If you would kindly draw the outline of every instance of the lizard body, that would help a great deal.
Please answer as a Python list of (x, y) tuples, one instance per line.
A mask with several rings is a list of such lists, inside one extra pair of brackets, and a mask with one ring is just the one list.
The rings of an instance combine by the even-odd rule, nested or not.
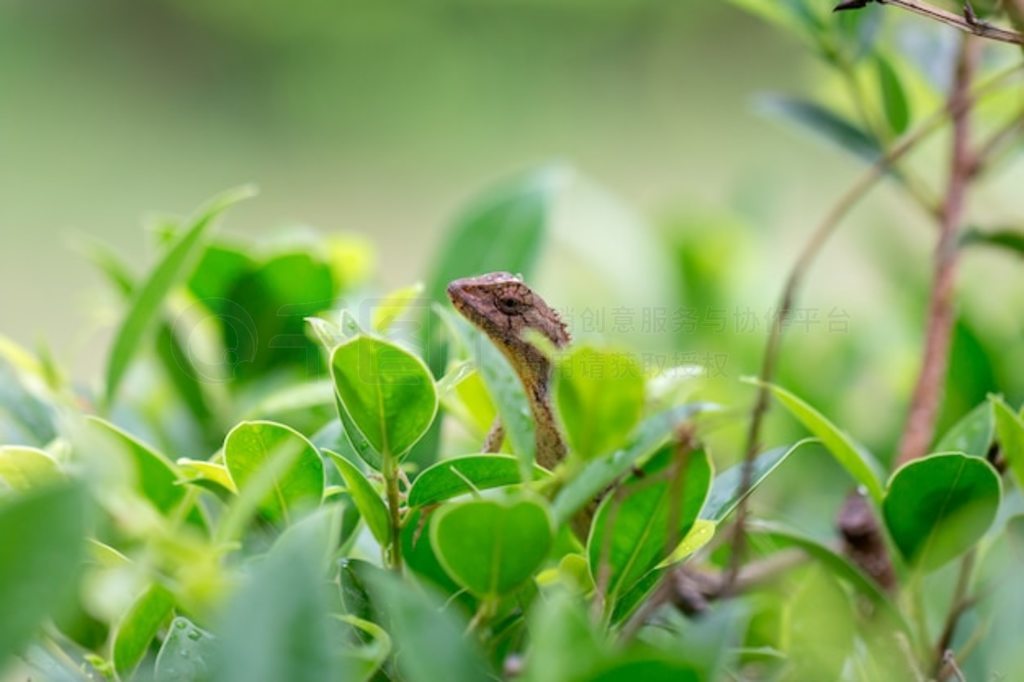
[[(517, 276), (502, 271), (483, 275), (455, 280), (447, 288), (448, 297), (457, 311), (490, 339), (510, 363), (523, 385), (536, 426), (536, 461), (550, 471), (565, 458), (566, 445), (556, 423), (551, 405), (549, 391), (551, 371), (550, 361), (537, 347), (522, 337), (527, 330), (539, 332), (558, 348), (570, 343), (570, 335), (558, 314)], [(496, 451), (503, 437), (499, 421), (487, 436), (486, 451)]]

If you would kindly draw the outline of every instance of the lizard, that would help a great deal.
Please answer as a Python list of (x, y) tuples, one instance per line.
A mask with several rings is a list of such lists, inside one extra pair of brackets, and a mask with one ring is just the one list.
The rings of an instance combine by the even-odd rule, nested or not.
[[(550, 398), (551, 363), (542, 351), (522, 337), (527, 330), (539, 332), (557, 348), (569, 345), (571, 338), (566, 326), (556, 311), (523, 282), (522, 278), (507, 272), (495, 272), (456, 280), (447, 285), (447, 294), (457, 312), (488, 337), (509, 362), (523, 385), (535, 424), (536, 462), (551, 471), (566, 457), (567, 446), (556, 422)], [(505, 434), (497, 418), (484, 444), (485, 452), (496, 452)]]

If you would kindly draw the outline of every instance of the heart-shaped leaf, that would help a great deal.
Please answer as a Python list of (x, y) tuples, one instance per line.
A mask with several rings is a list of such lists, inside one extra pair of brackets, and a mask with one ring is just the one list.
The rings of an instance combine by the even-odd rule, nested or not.
[(475, 500), (448, 505), (435, 513), (430, 530), (430, 538), (439, 560), (453, 579), (475, 595), (494, 597), (506, 594), (529, 579), (545, 558), (553, 540), (554, 527), (549, 510), (540, 502), (525, 498), (511, 501)]

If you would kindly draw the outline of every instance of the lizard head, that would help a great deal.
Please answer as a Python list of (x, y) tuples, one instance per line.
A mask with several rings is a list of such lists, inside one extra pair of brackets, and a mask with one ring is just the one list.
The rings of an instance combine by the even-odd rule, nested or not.
[(497, 272), (478, 276), (459, 279), (450, 283), (447, 288), (447, 294), (453, 305), (460, 314), (495, 341), (507, 346), (522, 344), (522, 333), (529, 328), (540, 332), (557, 346), (565, 346), (569, 341), (569, 335), (558, 314), (525, 284), (520, 277), (504, 272)]

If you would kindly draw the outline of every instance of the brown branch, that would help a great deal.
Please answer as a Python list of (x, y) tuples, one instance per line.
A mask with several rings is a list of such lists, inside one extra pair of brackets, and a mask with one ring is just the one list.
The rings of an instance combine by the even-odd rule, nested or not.
[[(920, 0), (874, 0), (882, 5), (892, 5), (957, 29), (963, 32), (991, 40), (1020, 46), (1024, 46), (1024, 35), (1016, 31), (995, 26), (987, 22), (978, 20), (970, 8), (969, 2), (965, 4), (965, 11), (963, 15), (958, 15)], [(872, 0), (848, 0), (835, 7), (835, 11), (853, 10), (862, 8), (869, 4)]]
[(707, 609), (712, 601), (730, 598), (771, 583), (790, 570), (805, 563), (810, 557), (799, 548), (780, 551), (743, 567), (731, 587), (726, 590), (725, 574), (702, 571), (683, 564), (669, 570), (647, 600), (638, 609), (624, 626), (620, 635), (623, 640), (628, 640), (643, 626), (658, 609), (668, 603), (674, 604), (679, 610), (688, 615), (698, 615)]
[[(774, 377), (784, 326), (790, 314), (798, 291), (804, 277), (823, 246), (852, 208), (857, 205), (896, 163), (942, 126), (949, 116), (969, 107), (984, 96), (996, 90), (1006, 80), (1020, 71), (1021, 65), (1016, 65), (995, 75), (976, 89), (966, 101), (959, 103), (948, 112), (945, 108), (932, 114), (917, 128), (906, 135), (881, 157), (841, 196), (815, 228), (788, 274), (766, 343), (756, 396), (746, 437), (740, 488), (745, 493), (752, 483), (753, 463), (760, 445), (760, 434), (770, 401), (769, 385)], [(730, 585), (735, 581), (743, 558), (748, 499), (747, 495), (741, 494), (732, 541), (732, 548), (726, 584)]]
[(966, 36), (962, 42), (949, 104), (953, 126), (953, 137), (950, 174), (942, 215), (941, 228), (936, 253), (922, 365), (914, 391), (896, 463), (900, 465), (925, 455), (930, 446), (947, 373), (955, 311), (954, 307), (956, 274), (959, 259), (958, 234), (964, 218), (967, 192), (975, 163), (970, 147), (970, 90), (978, 62), (980, 43)]

